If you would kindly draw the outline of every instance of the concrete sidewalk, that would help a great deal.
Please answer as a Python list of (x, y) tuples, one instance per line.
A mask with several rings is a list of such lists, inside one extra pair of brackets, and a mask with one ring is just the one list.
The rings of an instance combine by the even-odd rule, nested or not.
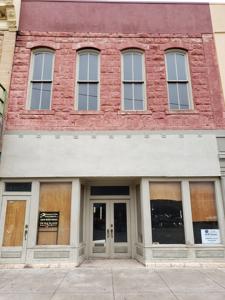
[(100, 262), (88, 261), (79, 268), (54, 268), (42, 269), (38, 268), (30, 269), (0, 269), (0, 300), (31, 300), (47, 300), (51, 299), (56, 300), (112, 300), (114, 299), (119, 300), (180, 300), (225, 300), (225, 268), (181, 268), (177, 269), (173, 268), (162, 268), (154, 269), (146, 268), (134, 261), (117, 261), (113, 263), (104, 260)]

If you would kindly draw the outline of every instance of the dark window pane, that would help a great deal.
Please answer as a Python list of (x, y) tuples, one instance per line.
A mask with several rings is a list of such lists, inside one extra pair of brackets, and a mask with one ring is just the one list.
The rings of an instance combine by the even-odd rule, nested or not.
[(88, 90), (88, 84), (84, 83), (79, 83), (78, 86), (78, 110), (87, 110), (87, 106)]
[(179, 83), (178, 85), (179, 95), (180, 109), (189, 109), (189, 105), (188, 92), (188, 84), (186, 83)]
[(171, 80), (177, 80), (176, 69), (175, 57), (175, 53), (167, 53), (166, 55), (167, 71), (168, 80), (170, 81)]
[(192, 209), (192, 215), (194, 235), (194, 239), (196, 244), (202, 244), (201, 229), (218, 229), (217, 212), (216, 213), (215, 197), (214, 182), (190, 182), (191, 203)]
[(106, 236), (106, 204), (104, 203), (94, 203), (93, 206), (93, 241), (100, 242), (105, 242)]
[(33, 73), (33, 78), (31, 79), (36, 80), (42, 80), (42, 76), (43, 62), (44, 53), (38, 53), (34, 54)]
[(180, 53), (177, 53), (176, 56), (177, 70), (178, 80), (187, 80), (187, 76), (185, 60), (185, 55)]
[(87, 82), (88, 78), (88, 55), (87, 53), (85, 54), (80, 54), (79, 59), (79, 80), (86, 80)]
[(170, 83), (168, 84), (169, 94), (169, 99), (170, 109), (179, 109), (178, 99), (177, 84), (175, 83)]
[(133, 80), (132, 67), (132, 55), (131, 53), (127, 53), (123, 55), (124, 64), (123, 68), (124, 66), (124, 80)]
[(89, 90), (88, 105), (88, 109), (91, 110), (97, 110), (98, 98), (97, 99), (98, 89), (98, 84), (91, 84), (93, 83), (89, 84)]
[(31, 191), (32, 183), (30, 182), (20, 182), (22, 183), (14, 182), (6, 182), (5, 185), (5, 191), (10, 192), (29, 192)]
[(185, 244), (184, 230), (183, 217), (180, 183), (150, 183), (151, 207), (152, 231), (152, 238), (154, 243), (165, 244)]
[(43, 64), (44, 62), (43, 74), (43, 78), (41, 79), (46, 80), (51, 80), (52, 78), (52, 70), (53, 54), (51, 53), (45, 53), (44, 55), (44, 59)]
[(127, 242), (127, 218), (126, 207), (126, 203), (114, 203), (114, 242), (117, 243)]
[(133, 56), (133, 64), (134, 80), (138, 80), (141, 81), (143, 80), (142, 76), (143, 78), (142, 72), (143, 74), (142, 67), (142, 54), (134, 53)]
[(134, 84), (134, 110), (143, 110), (144, 106), (143, 93), (143, 84)]
[(42, 90), (41, 101), (41, 105), (40, 109), (49, 109), (50, 107), (51, 91), (51, 84), (49, 83), (42, 83)]
[(89, 54), (89, 80), (93, 80), (98, 81), (98, 56), (95, 54)]
[(92, 186), (91, 189), (91, 195), (93, 196), (110, 195), (129, 195), (129, 186)]
[(39, 109), (41, 96), (41, 83), (32, 83), (31, 95), (31, 99), (30, 108), (33, 109)]
[(133, 110), (133, 84), (131, 83), (125, 83), (124, 86), (124, 110)]

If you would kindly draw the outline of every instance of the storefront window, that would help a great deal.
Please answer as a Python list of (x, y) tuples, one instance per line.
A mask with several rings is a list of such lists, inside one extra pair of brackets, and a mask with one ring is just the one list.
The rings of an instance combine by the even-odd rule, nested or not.
[(190, 191), (191, 197), (192, 215), (194, 235), (194, 240), (196, 244), (216, 244), (220, 243), (220, 237), (219, 233), (217, 215), (215, 203), (215, 191), (213, 182), (190, 182)]
[(184, 232), (183, 215), (182, 204), (181, 187), (179, 182), (157, 182), (153, 183), (150, 183), (150, 195), (152, 227), (152, 237), (153, 243), (162, 244), (184, 244), (185, 242)]
[(70, 225), (71, 203), (71, 183), (41, 183), (40, 190), (39, 216), (38, 224), (37, 245), (68, 245), (70, 241)]

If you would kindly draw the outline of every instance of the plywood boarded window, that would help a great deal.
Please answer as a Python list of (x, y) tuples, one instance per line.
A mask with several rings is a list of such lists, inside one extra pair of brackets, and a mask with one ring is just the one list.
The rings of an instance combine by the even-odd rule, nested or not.
[(4, 233), (3, 242), (3, 246), (8, 247), (18, 246), (22, 246), (23, 245), (24, 225), (25, 221), (26, 205), (26, 200), (10, 200), (6, 202), (8, 203), (7, 204), (5, 222)]
[[(37, 243), (39, 245), (68, 245), (70, 242), (70, 226), (71, 204), (71, 183), (41, 183), (40, 190), (39, 218), (38, 228)], [(40, 220), (40, 213), (46, 213), (47, 216), (56, 216), (55, 221), (46, 221)], [(58, 214), (58, 223), (56, 220)]]
[(190, 182), (191, 205), (192, 207), (192, 215), (194, 234), (195, 243), (200, 244), (202, 243), (201, 234), (201, 229), (218, 229), (218, 225), (216, 208), (215, 201), (215, 195), (214, 182)]
[(150, 184), (150, 195), (152, 227), (152, 235), (153, 243), (166, 244), (181, 244), (185, 243), (184, 230), (183, 217), (182, 202), (181, 187), (179, 182), (155, 182)]

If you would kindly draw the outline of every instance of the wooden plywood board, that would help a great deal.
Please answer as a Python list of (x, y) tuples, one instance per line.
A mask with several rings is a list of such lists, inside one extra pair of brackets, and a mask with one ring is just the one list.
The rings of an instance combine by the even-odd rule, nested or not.
[(215, 196), (214, 183), (212, 182), (191, 182), (190, 185), (191, 201), (193, 222), (201, 222), (205, 221), (206, 222), (217, 221), (217, 216), (215, 202)]
[(25, 221), (26, 204), (26, 200), (8, 200), (7, 202), (6, 213), (4, 231), (3, 242), (3, 246), (5, 247), (22, 246), (23, 244), (24, 227)]
[(55, 231), (43, 232), (43, 231), (38, 234), (37, 243), (40, 245), (50, 245), (52, 244), (65, 245), (69, 244), (70, 240), (70, 226), (71, 204), (71, 195), (72, 183), (41, 183), (40, 192), (40, 198), (39, 211), (46, 212), (59, 212), (59, 223), (58, 228), (57, 237)]
[(181, 201), (182, 197), (181, 196), (181, 187), (179, 182), (151, 182), (150, 185), (150, 199), (153, 200), (168, 200)]

